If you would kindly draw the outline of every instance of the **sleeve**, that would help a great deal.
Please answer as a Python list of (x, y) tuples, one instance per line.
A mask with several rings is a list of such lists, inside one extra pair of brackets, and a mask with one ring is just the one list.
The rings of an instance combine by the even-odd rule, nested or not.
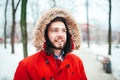
[(81, 58), (79, 63), (80, 69), (81, 79), (79, 80), (87, 80), (87, 79), (84, 67), (82, 60), (81, 61)]
[(28, 77), (27, 69), (25, 65), (25, 63), (24, 65), (21, 61), (18, 66), (14, 75), (14, 79), (12, 80), (29, 80), (29, 75)]

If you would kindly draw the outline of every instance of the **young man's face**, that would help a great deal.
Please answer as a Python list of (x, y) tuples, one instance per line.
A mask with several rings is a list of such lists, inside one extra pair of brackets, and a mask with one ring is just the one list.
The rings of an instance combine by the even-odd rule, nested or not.
[(67, 33), (66, 28), (64, 23), (60, 21), (58, 21), (51, 23), (51, 25), (49, 26), (48, 33), (49, 40), (50, 40), (55, 49), (63, 49), (66, 43), (67, 36), (66, 33), (66, 31)]

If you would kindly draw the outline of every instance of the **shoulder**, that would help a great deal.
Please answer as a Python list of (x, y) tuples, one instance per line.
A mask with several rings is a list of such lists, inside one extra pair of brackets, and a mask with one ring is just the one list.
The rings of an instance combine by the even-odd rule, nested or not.
[(80, 59), (80, 57), (79, 57), (73, 53), (71, 52), (72, 53), (68, 53), (66, 56), (66, 57), (76, 59)]
[(40, 52), (36, 52), (36, 53), (32, 55), (27, 57), (20, 61), (20, 63), (26, 65), (34, 63), (41, 59), (42, 59), (42, 54), (46, 53), (42, 51)]
[(73, 62), (74, 61), (75, 62), (82, 63), (82, 62), (81, 58), (76, 55), (75, 54), (71, 52), (72, 53), (68, 53), (66, 56), (66, 58), (72, 61)]

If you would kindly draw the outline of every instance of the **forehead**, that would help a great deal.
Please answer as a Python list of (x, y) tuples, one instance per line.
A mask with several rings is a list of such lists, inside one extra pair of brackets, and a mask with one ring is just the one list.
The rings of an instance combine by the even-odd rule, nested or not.
[(54, 21), (56, 22), (52, 22), (49, 28), (57, 28), (61, 29), (62, 28), (66, 28), (64, 23), (61, 21)]

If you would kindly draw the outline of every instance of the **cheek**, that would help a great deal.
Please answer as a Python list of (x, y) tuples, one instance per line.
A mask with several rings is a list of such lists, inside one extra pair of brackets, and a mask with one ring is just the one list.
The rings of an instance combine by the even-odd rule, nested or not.
[(50, 33), (48, 33), (48, 38), (49, 36), (50, 41), (53, 41), (55, 36), (56, 35), (54, 35)]
[(67, 39), (67, 35), (64, 36), (66, 42)]

